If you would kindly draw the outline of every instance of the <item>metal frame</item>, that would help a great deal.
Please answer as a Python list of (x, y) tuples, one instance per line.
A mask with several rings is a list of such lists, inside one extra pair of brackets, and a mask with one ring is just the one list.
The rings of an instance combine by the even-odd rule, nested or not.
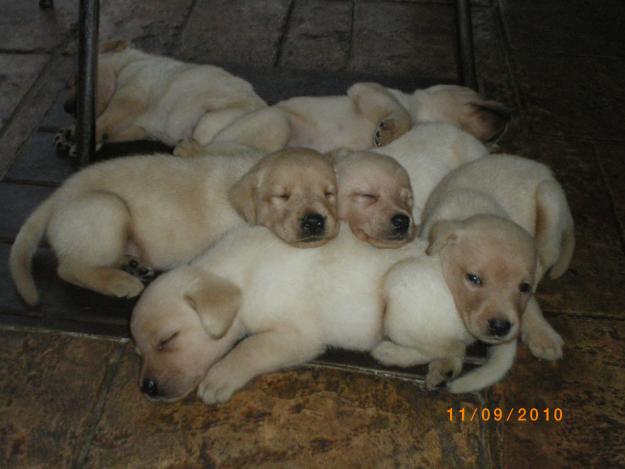
[[(95, 152), (95, 89), (97, 74), (99, 11), (99, 0), (79, 0), (79, 41), (77, 104), (76, 130), (77, 146), (81, 166), (87, 165)], [(456, 46), (459, 82), (465, 86), (478, 90), (473, 49), (472, 24), (469, 0), (456, 0), (455, 8), (456, 12)], [(39, 0), (40, 8), (53, 8), (53, 0)]]

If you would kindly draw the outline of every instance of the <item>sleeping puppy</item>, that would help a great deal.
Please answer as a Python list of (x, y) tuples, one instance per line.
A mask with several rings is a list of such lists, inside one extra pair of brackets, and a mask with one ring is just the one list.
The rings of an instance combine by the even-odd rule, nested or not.
[(351, 230), (356, 237), (379, 248), (397, 248), (412, 240), (416, 232), (412, 217), (412, 190), (409, 176), (403, 167), (391, 157), (364, 151), (355, 153), (339, 153), (334, 157), (338, 183), (338, 218), (347, 221)]
[[(387, 340), (380, 343), (371, 353), (377, 360), (387, 365), (408, 366), (429, 363), (430, 370), (426, 379), (426, 386), (433, 388), (458, 375), (461, 371), (467, 345), (477, 339), (490, 344), (504, 344), (490, 360), (488, 365), (450, 382), (448, 386), (453, 393), (474, 390), (477, 383), (493, 383), (499, 380), (512, 364), (516, 349), (516, 339), (520, 330), (521, 318), (543, 316), (532, 293), (537, 263), (537, 255), (533, 239), (525, 230), (509, 220), (489, 215), (475, 215), (464, 221), (438, 222), (430, 232), (428, 255), (408, 260), (395, 267), (387, 276), (384, 289), (386, 308), (384, 327)], [(457, 321), (458, 313), (462, 319), (462, 326)]]
[(312, 97), (296, 97), (278, 103), (274, 106), (286, 113), (291, 127), (289, 145), (311, 148), (324, 153), (338, 148), (361, 150), (385, 145), (393, 141), (412, 127), (423, 123), (444, 122), (452, 124), (471, 134), (482, 141), (492, 140), (504, 130), (510, 117), (509, 111), (498, 102), (486, 100), (468, 88), (452, 85), (438, 85), (409, 94), (373, 83), (355, 83), (344, 96)]
[(306, 149), (287, 149), (262, 158), (258, 152), (184, 160), (172, 158), (167, 155), (135, 156), (108, 161), (93, 165), (75, 174), (35, 210), (18, 233), (10, 252), (10, 271), (19, 292), (28, 304), (37, 304), (38, 295), (31, 273), (32, 258), (39, 241), (45, 233), (59, 260), (58, 273), (65, 281), (108, 295), (133, 298), (143, 290), (143, 283), (126, 271), (127, 254), (134, 256), (134, 271), (137, 263), (159, 270), (166, 270), (191, 260), (232, 227), (243, 222), (228, 200), (228, 191), (242, 177), (255, 180), (248, 193), (234, 196), (240, 204), (245, 197), (252, 199), (244, 202), (255, 214), (252, 222), (266, 226), (283, 241), (299, 247), (310, 247), (322, 244), (336, 235), (338, 228), (336, 220), (336, 181), (333, 167), (329, 158)]
[[(539, 260), (533, 288), (548, 270), (550, 278), (557, 278), (567, 270), (573, 254), (575, 243), (572, 218), (565, 194), (549, 169), (544, 165), (528, 159), (510, 155), (492, 155), (467, 164), (453, 171), (443, 179), (428, 199), (424, 211), (420, 234), (424, 238), (436, 234), (438, 224), (445, 220), (460, 221), (478, 214), (485, 214), (507, 219), (517, 224), (533, 236)], [(553, 360), (562, 357), (562, 339), (545, 320), (539, 310), (537, 315), (524, 318), (522, 325), (522, 337), (536, 357)]]
[[(137, 140), (158, 140), (173, 147), (180, 140), (192, 138), (205, 146), (225, 127), (251, 112), (266, 109), (266, 104), (254, 91), (249, 83), (216, 66), (185, 63), (161, 56), (146, 53), (131, 47), (127, 41), (119, 40), (103, 44), (98, 60), (96, 104), (96, 146), (104, 143)], [(267, 152), (278, 150), (284, 146), (286, 135), (278, 135), (281, 128), (287, 129), (288, 124), (280, 113), (270, 112), (270, 121), (277, 132), (275, 141), (266, 137), (259, 142), (248, 140), (240, 142)], [(55, 140), (58, 147), (67, 147), (71, 132), (62, 129)], [(75, 90), (70, 93), (65, 103), (65, 109), (71, 113), (75, 108)]]
[[(385, 306), (389, 300), (381, 295), (384, 279), (395, 264), (424, 255), (425, 243), (416, 241), (395, 249), (378, 249), (360, 241), (344, 226), (333, 241), (315, 250), (299, 250), (280, 242), (263, 227), (241, 226), (231, 231), (193, 263), (162, 275), (149, 286), (139, 300), (132, 314), (131, 331), (143, 360), (140, 378), (141, 389), (150, 399), (170, 401), (182, 398), (199, 386), (198, 395), (208, 404), (227, 401), (233, 393), (259, 374), (302, 364), (321, 354), (328, 346), (364, 351), (371, 350), (382, 338)], [(464, 330), (460, 316), (456, 314), (455, 330)], [(432, 321), (430, 330), (450, 325)], [(419, 307), (412, 297), (403, 301), (410, 301), (410, 308)], [(412, 278), (406, 277), (403, 282), (411, 284)]]

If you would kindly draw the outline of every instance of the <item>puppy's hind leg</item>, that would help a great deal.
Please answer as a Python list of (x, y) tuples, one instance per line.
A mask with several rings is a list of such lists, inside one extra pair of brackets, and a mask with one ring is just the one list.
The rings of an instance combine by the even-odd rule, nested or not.
[(431, 357), (426, 355), (425, 355), (415, 348), (403, 346), (387, 340), (384, 340), (377, 345), (371, 352), (372, 356), (378, 361), (383, 364), (392, 366), (407, 367), (424, 364), (430, 361)]
[(372, 137), (372, 146), (382, 146), (390, 143), (404, 133), (409, 130), (412, 124), (412, 119), (408, 111), (381, 85), (374, 83), (357, 83), (348, 89), (347, 94), (354, 102), (355, 106), (362, 115), (376, 126), (375, 134)]
[(125, 203), (113, 194), (101, 192), (92, 192), (76, 200), (65, 203), (62, 209), (55, 214), (49, 225), (48, 238), (59, 259), (58, 273), (60, 277), (69, 282), (104, 294), (119, 297), (133, 297), (139, 294), (143, 288), (142, 282), (120, 268), (122, 264), (128, 236), (130, 217)]
[(242, 387), (252, 379), (260, 374), (302, 364), (323, 353), (324, 345), (299, 332), (291, 329), (282, 329), (263, 332), (247, 337), (241, 342), (220, 361), (212, 367), (198, 388), (198, 396), (207, 404), (221, 403), (229, 400), (233, 393)]
[(548, 180), (539, 184), (536, 194), (536, 219), (535, 236), (537, 249), (541, 263), (546, 272), (550, 268), (549, 274), (550, 278), (557, 278), (564, 274), (568, 267), (572, 258), (575, 245), (573, 219), (563, 190), (556, 181)]

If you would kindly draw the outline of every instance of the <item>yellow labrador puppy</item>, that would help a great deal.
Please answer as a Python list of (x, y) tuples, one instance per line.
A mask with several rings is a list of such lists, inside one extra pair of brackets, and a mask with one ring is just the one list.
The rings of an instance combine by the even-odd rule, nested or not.
[(250, 193), (237, 195), (238, 204), (247, 196), (253, 199), (245, 202), (257, 213), (252, 222), (267, 226), (285, 242), (302, 247), (318, 245), (334, 237), (338, 229), (336, 218), (336, 182), (334, 169), (329, 158), (310, 150), (290, 149), (274, 153), (262, 159), (260, 153), (220, 156), (184, 160), (172, 158), (167, 155), (133, 156), (95, 164), (75, 174), (37, 208), (24, 224), (17, 236), (10, 253), (10, 271), (19, 292), (28, 304), (37, 304), (38, 294), (31, 274), (31, 262), (39, 240), (45, 233), (59, 260), (58, 273), (65, 281), (108, 295), (120, 297), (134, 297), (144, 288), (142, 282), (124, 270), (128, 254), (134, 256), (134, 262), (160, 270), (166, 270), (193, 259), (230, 228), (243, 222), (228, 200), (228, 191), (242, 177), (252, 174), (255, 179)]
[[(260, 116), (278, 132), (274, 134), (266, 132), (259, 141), (253, 140), (260, 135), (246, 136), (239, 142), (267, 152), (278, 150), (284, 146), (286, 135), (278, 135), (281, 128), (287, 129), (288, 124), (280, 113), (266, 110), (266, 104), (254, 91), (252, 85), (216, 66), (185, 63), (161, 56), (146, 53), (131, 47), (127, 41), (119, 40), (103, 44), (98, 61), (98, 75), (96, 99), (96, 143), (138, 140), (157, 140), (172, 146), (183, 140), (194, 139), (202, 145), (208, 145), (221, 130), (238, 119), (256, 110), (262, 110)], [(56, 137), (57, 146), (69, 150), (71, 132), (64, 130)], [(75, 108), (75, 93), (71, 92), (64, 106), (70, 112)], [(269, 139), (268, 135), (276, 135), (276, 140)], [(227, 135), (228, 140), (233, 141), (233, 135)]]
[(412, 190), (409, 177), (406, 171), (397, 161), (390, 157), (370, 152), (343, 153), (339, 152), (335, 157), (335, 166), (338, 183), (338, 217), (348, 222), (350, 228), (356, 237), (379, 248), (397, 248), (410, 241), (414, 238), (416, 231), (412, 216)]
[(452, 85), (438, 85), (409, 94), (373, 83), (355, 83), (344, 96), (312, 97), (296, 97), (279, 103), (274, 106), (287, 114), (291, 127), (289, 145), (306, 147), (325, 152), (340, 148), (359, 150), (385, 145), (393, 141), (412, 127), (423, 123), (444, 122), (452, 124), (466, 131), (482, 141), (492, 140), (503, 131), (510, 117), (509, 111), (498, 102), (486, 100), (468, 88)]
[[(420, 236), (427, 237), (435, 233), (440, 222), (446, 220), (464, 220), (476, 214), (488, 214), (512, 221), (527, 231), (534, 239), (539, 260), (534, 285), (541, 279), (544, 273), (548, 271), (551, 278), (557, 278), (567, 270), (573, 254), (575, 244), (573, 219), (564, 192), (548, 167), (535, 161), (511, 155), (492, 155), (467, 164), (453, 171), (443, 179), (430, 196), (424, 210)], [(537, 315), (526, 315), (522, 324), (522, 336), (536, 357), (553, 360), (562, 357), (562, 338), (551, 328), (538, 309)]]
[[(382, 294), (384, 280), (394, 266), (423, 255), (425, 243), (417, 241), (396, 249), (378, 249), (355, 238), (349, 229), (342, 229), (333, 241), (315, 250), (300, 250), (280, 242), (263, 227), (242, 226), (232, 230), (202, 256), (190, 264), (160, 276), (147, 288), (134, 309), (131, 321), (131, 330), (143, 360), (140, 378), (141, 390), (152, 399), (169, 401), (182, 398), (198, 387), (198, 395), (208, 404), (227, 401), (233, 393), (259, 374), (302, 364), (322, 353), (328, 346), (356, 350), (369, 351), (382, 340), (384, 311), (390, 300)], [(430, 321), (430, 330), (452, 327), (451, 335), (459, 335), (469, 343), (475, 340), (464, 328), (462, 319), (456, 312), (455, 321), (440, 322)], [(418, 302), (412, 297), (400, 301), (409, 301), (410, 308), (419, 310)], [(408, 276), (402, 282), (410, 284), (414, 280)]]

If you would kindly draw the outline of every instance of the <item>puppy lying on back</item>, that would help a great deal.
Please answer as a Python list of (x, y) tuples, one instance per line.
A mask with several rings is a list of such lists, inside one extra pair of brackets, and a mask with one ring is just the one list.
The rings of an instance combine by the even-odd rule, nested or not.
[(340, 148), (359, 150), (385, 145), (393, 141), (414, 126), (424, 123), (441, 122), (449, 123), (471, 134), (482, 141), (492, 140), (503, 131), (510, 117), (509, 111), (498, 102), (486, 100), (468, 88), (451, 85), (438, 85), (409, 94), (373, 83), (355, 83), (344, 96), (312, 97), (296, 97), (278, 103), (274, 106), (287, 114), (292, 129), (288, 145), (306, 147), (325, 152)]
[[(534, 287), (547, 270), (551, 278), (557, 278), (567, 270), (573, 254), (575, 241), (572, 218), (565, 194), (549, 169), (544, 165), (528, 159), (510, 155), (492, 155), (473, 162), (456, 169), (444, 178), (430, 196), (424, 210), (420, 236), (447, 239), (452, 246), (459, 234), (450, 221), (461, 221), (479, 213), (509, 220), (517, 224), (533, 236), (539, 261)], [(562, 339), (545, 320), (537, 307), (526, 312), (522, 322), (522, 336), (535, 356), (552, 360), (562, 357)], [(475, 285), (480, 289), (487, 286), (487, 282), (476, 272), (479, 282)]]
[[(382, 296), (384, 278), (392, 275), (394, 267), (423, 256), (424, 242), (413, 242), (396, 249), (378, 249), (356, 239), (349, 229), (342, 228), (336, 239), (317, 249), (299, 250), (279, 241), (262, 227), (241, 226), (231, 231), (202, 256), (192, 263), (160, 276), (147, 288), (134, 309), (131, 321), (131, 330), (143, 360), (140, 378), (141, 389), (152, 399), (171, 401), (184, 397), (199, 385), (198, 394), (207, 404), (227, 401), (233, 393), (259, 374), (302, 364), (319, 355), (329, 346), (357, 350), (371, 350), (382, 338), (385, 306), (395, 301), (408, 305), (416, 313), (420, 304), (413, 298)], [(466, 332), (460, 316), (456, 314), (455, 321), (449, 316), (445, 324), (429, 320), (430, 330), (449, 329), (448, 335), (469, 342), (476, 340)], [(414, 282), (410, 276), (402, 276), (397, 286)]]
[[(266, 104), (254, 91), (249, 83), (216, 66), (185, 63), (161, 56), (146, 53), (129, 46), (127, 41), (120, 40), (106, 43), (102, 45), (98, 61), (96, 104), (96, 143), (141, 140), (158, 140), (173, 147), (181, 140), (193, 138), (203, 146), (215, 139), (219, 132), (230, 124), (253, 111), (264, 110), (262, 114), (278, 133), (275, 141), (267, 138), (244, 140), (239, 142), (266, 152), (276, 151), (284, 146), (286, 135), (278, 135), (281, 129), (287, 129), (285, 118), (279, 113), (268, 110)], [(72, 113), (75, 107), (75, 90), (70, 93), (65, 103), (65, 109)], [(57, 146), (65, 146), (67, 137), (71, 138), (71, 132), (64, 130), (56, 138)]]
[(31, 274), (31, 262), (39, 240), (45, 233), (59, 260), (58, 273), (65, 281), (108, 295), (128, 298), (138, 295), (143, 288), (142, 282), (124, 270), (128, 254), (134, 256), (134, 262), (160, 270), (166, 270), (191, 260), (232, 227), (243, 222), (228, 200), (229, 189), (246, 173), (255, 179), (252, 192), (240, 197), (250, 197), (249, 205), (255, 212), (253, 223), (264, 225), (284, 241), (299, 247), (318, 246), (337, 235), (336, 208), (336, 179), (330, 159), (311, 150), (289, 149), (272, 154), (262, 159), (259, 153), (222, 156), (185, 160), (172, 158), (167, 155), (135, 156), (98, 163), (76, 173), (34, 211), (18, 233), (10, 254), (10, 271), (19, 292), (28, 304), (37, 304), (38, 294)]

